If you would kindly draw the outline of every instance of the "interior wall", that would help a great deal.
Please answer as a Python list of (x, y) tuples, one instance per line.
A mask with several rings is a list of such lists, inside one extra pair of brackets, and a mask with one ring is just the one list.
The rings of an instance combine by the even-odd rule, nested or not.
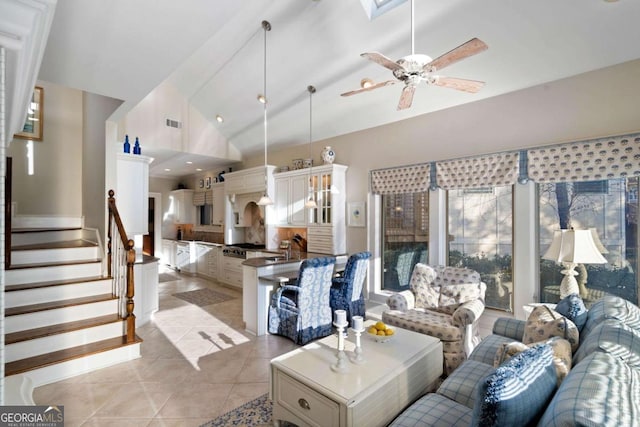
[[(68, 88), (38, 80), (37, 85), (44, 88), (43, 129), (43, 141), (32, 141), (33, 153), (29, 158), (28, 148), (29, 140), (13, 139), (10, 143), (6, 154), (13, 158), (13, 200), (16, 204), (16, 213), (24, 215), (37, 215), (81, 217), (83, 203), (82, 182), (83, 100), (82, 91)], [(33, 161), (33, 174), (29, 175), (29, 161)]]
[[(316, 142), (312, 146), (314, 164), (321, 164), (320, 153), (324, 146), (332, 146), (336, 153), (335, 163), (348, 165), (347, 178), (347, 201), (367, 201), (368, 185), (368, 172), (373, 169), (435, 161), (593, 138), (640, 131), (640, 110), (637, 106), (640, 98), (640, 85), (636, 82), (640, 71), (640, 59), (623, 64), (456, 107), (386, 125)], [(268, 149), (268, 163), (277, 166), (291, 165), (293, 158), (308, 158), (309, 146), (305, 144), (280, 150)], [(347, 227), (347, 249), (349, 253), (367, 249), (366, 229)], [(263, 164), (263, 154), (257, 154), (244, 160), (243, 169)], [(428, 96), (429, 87), (417, 90), (416, 96)]]
[(121, 105), (123, 101), (90, 93), (83, 92), (83, 115), (84, 119), (83, 134), (82, 167), (82, 202), (82, 211), (85, 218), (84, 226), (98, 229), (101, 236), (105, 236), (106, 200), (108, 196), (104, 193), (105, 183), (105, 144), (106, 140), (105, 123), (108, 117)]

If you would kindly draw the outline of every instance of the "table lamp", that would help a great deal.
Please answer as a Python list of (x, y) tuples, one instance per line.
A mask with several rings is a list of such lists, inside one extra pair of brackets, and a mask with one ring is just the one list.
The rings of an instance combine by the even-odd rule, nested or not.
[(590, 230), (563, 229), (555, 231), (553, 240), (549, 248), (543, 256), (543, 259), (551, 260), (562, 263), (565, 269), (560, 272), (565, 275), (560, 285), (560, 300), (573, 293), (581, 294), (577, 281), (575, 277), (578, 273), (574, 269), (579, 263), (586, 264), (603, 264), (608, 262), (598, 249), (593, 237), (594, 232)]

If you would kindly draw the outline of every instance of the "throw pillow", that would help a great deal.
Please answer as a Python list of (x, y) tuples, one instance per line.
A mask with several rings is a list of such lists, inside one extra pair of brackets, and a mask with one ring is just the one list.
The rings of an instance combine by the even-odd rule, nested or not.
[(581, 297), (577, 294), (571, 294), (559, 301), (554, 310), (572, 321), (577, 327), (580, 333), (587, 321), (587, 309)]
[(544, 344), (532, 347), (512, 357), (498, 367), (495, 371), (480, 382), (476, 390), (477, 398), (473, 410), (472, 426), (534, 426), (551, 399), (556, 387), (556, 376), (553, 364), (553, 351), (549, 345)]
[(579, 343), (579, 331), (575, 324), (570, 320), (546, 306), (537, 306), (529, 316), (526, 322), (522, 342), (526, 344), (530, 344), (546, 340), (552, 337), (557, 336), (566, 339), (571, 345), (572, 353), (577, 350)]
[(466, 302), (479, 299), (481, 295), (481, 287), (480, 283), (463, 283), (459, 284), (442, 285), (440, 291), (440, 296), (437, 310), (452, 315), (459, 306)]
[(410, 281), (410, 289), (415, 293), (415, 308), (436, 308), (438, 304), (440, 292), (440, 286), (434, 284), (437, 273), (432, 267), (418, 262), (414, 267)]
[(511, 357), (533, 346), (544, 344), (550, 345), (553, 351), (553, 362), (556, 370), (558, 387), (568, 374), (572, 365), (572, 352), (570, 343), (566, 340), (558, 337), (553, 337), (543, 342), (526, 345), (520, 342), (503, 343), (498, 348), (494, 360), (494, 367), (497, 367)]

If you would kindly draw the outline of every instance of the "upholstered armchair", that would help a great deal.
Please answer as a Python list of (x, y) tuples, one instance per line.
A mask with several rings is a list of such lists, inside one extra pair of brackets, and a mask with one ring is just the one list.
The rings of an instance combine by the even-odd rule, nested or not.
[(269, 333), (288, 337), (298, 344), (303, 345), (312, 340), (330, 335), (332, 331), (332, 311), (330, 305), (330, 289), (336, 260), (332, 257), (319, 257), (302, 261), (299, 271), (296, 285), (283, 285), (273, 294), (269, 309), (268, 328)]
[(363, 292), (363, 286), (367, 271), (368, 263), (371, 256), (371, 252), (360, 252), (352, 255), (348, 258), (344, 271), (341, 276), (333, 278), (330, 293), (330, 303), (332, 311), (339, 309), (347, 311), (347, 319), (350, 324), (353, 316), (365, 316), (365, 304)]
[(480, 340), (478, 330), (478, 320), (483, 312), (486, 286), (481, 280), (478, 272), (464, 268), (441, 266), (434, 267), (419, 263), (414, 266), (410, 282), (410, 290), (400, 292), (388, 297), (387, 304), (390, 309), (383, 312), (382, 321), (386, 323), (432, 336), (440, 339), (443, 345), (444, 371), (448, 375), (464, 361)]

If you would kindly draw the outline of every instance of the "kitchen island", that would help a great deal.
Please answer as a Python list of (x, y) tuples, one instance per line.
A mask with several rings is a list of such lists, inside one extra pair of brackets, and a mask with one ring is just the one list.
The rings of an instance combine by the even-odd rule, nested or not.
[[(322, 254), (301, 252), (299, 258), (287, 259), (282, 255), (276, 253), (272, 256), (251, 258), (242, 263), (243, 275), (243, 319), (246, 331), (257, 336), (267, 335), (268, 310), (272, 293), (279, 287), (281, 283), (285, 283), (292, 278), (296, 277), (303, 260), (328, 255)], [(346, 263), (348, 255), (336, 255), (336, 270), (341, 271)]]

